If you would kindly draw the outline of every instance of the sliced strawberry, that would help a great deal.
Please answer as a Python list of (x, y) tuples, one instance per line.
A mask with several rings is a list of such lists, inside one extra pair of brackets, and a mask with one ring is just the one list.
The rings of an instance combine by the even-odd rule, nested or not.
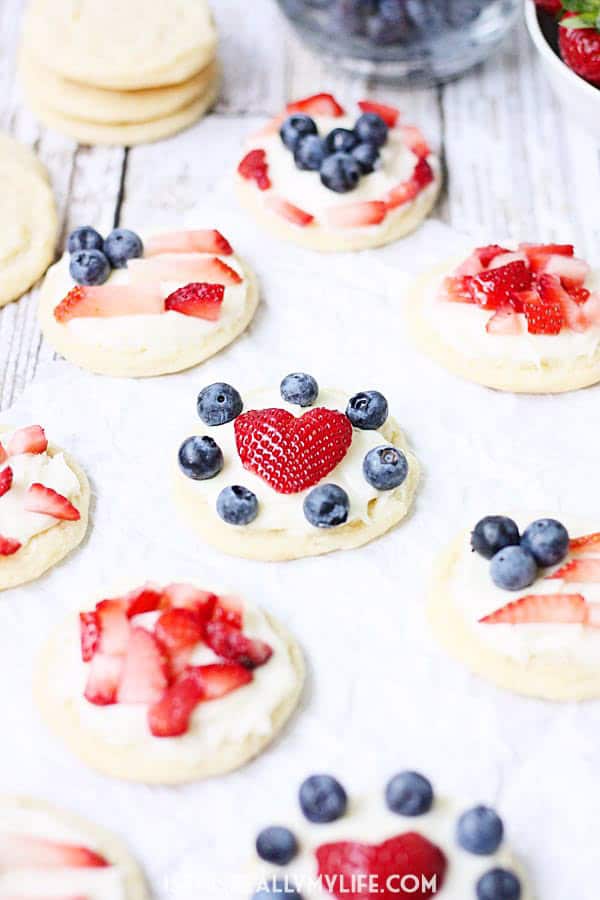
[(380, 116), (389, 128), (394, 128), (400, 116), (399, 110), (395, 107), (368, 100), (361, 100), (357, 103), (363, 113), (367, 112), (374, 113)]
[(221, 284), (191, 283), (176, 290), (165, 299), (165, 310), (171, 310), (185, 315), (199, 318), (210, 321), (217, 321), (220, 316), (226, 288)]
[(532, 283), (532, 276), (526, 265), (521, 260), (502, 267), (488, 270), (472, 277), (469, 286), (473, 298), (482, 308), (494, 310), (509, 305), (515, 293), (528, 290)]
[(584, 554), (590, 552), (600, 551), (600, 532), (596, 532), (576, 538), (571, 539), (569, 547), (570, 553), (574, 555)]
[(201, 666), (191, 666), (186, 669), (185, 677), (193, 678), (201, 691), (203, 701), (211, 701), (216, 700), (248, 684), (253, 681), (253, 674), (249, 669), (237, 663), (229, 662), (225, 663), (218, 663)]
[(197, 678), (187, 676), (184, 674), (178, 681), (166, 690), (162, 697), (148, 709), (148, 722), (151, 733), (156, 737), (176, 737), (188, 732), (190, 717), (203, 698), (203, 690)]
[(208, 253), (220, 255), (233, 255), (233, 248), (223, 235), (217, 230), (187, 230), (185, 231), (177, 231), (159, 235), (147, 239), (144, 244), (144, 256), (148, 257), (168, 253)]
[(272, 185), (268, 174), (269, 168), (265, 150), (263, 149), (255, 149), (248, 152), (238, 165), (238, 172), (240, 176), (247, 180), (254, 181), (259, 189), (263, 191), (270, 189)]
[(84, 662), (90, 662), (98, 648), (100, 640), (100, 623), (98, 615), (96, 611), (79, 613), (80, 637), (82, 658)]
[(573, 330), (579, 332), (584, 331), (587, 327), (587, 323), (582, 309), (573, 301), (556, 276), (545, 274), (537, 276), (537, 289), (544, 304), (560, 304), (566, 325)]
[(486, 331), (491, 334), (506, 335), (518, 335), (523, 333), (523, 324), (518, 314), (513, 309), (498, 309), (486, 323)]
[(471, 276), (467, 275), (457, 275), (444, 278), (442, 293), (443, 298), (451, 302), (457, 302), (474, 304), (475, 302), (469, 288)]
[(350, 228), (375, 225), (379, 224), (385, 219), (388, 209), (387, 204), (382, 201), (365, 201), (331, 208), (327, 211), (326, 216), (328, 223), (337, 228)]
[[(484, 268), (486, 268), (499, 256), (510, 253), (510, 251), (499, 245), (492, 244), (481, 247), (475, 249), (474, 254)], [(478, 271), (468, 274), (478, 274)]]
[(184, 608), (193, 610), (197, 616), (206, 622), (212, 617), (217, 601), (217, 595), (211, 592), (199, 589), (191, 585), (183, 583), (173, 583), (168, 585), (164, 589), (164, 595), (166, 608)]
[(63, 868), (68, 869), (91, 868), (103, 868), (111, 865), (103, 856), (85, 847), (51, 841), (45, 839), (18, 834), (9, 834), (0, 837), (0, 865), (3, 870), (12, 868), (41, 869)]
[(84, 696), (91, 704), (104, 706), (113, 704), (117, 702), (117, 692), (123, 669), (123, 657), (106, 655), (96, 652), (89, 665), (87, 681)]
[(534, 300), (523, 302), (523, 310), (527, 320), (527, 329), (530, 334), (551, 335), (556, 335), (560, 333), (565, 324), (561, 303), (555, 302), (543, 302), (535, 296)]
[(203, 640), (205, 623), (192, 609), (180, 608), (175, 608), (162, 613), (155, 626), (155, 634), (161, 645), (167, 649), (169, 653), (194, 646)]
[(8, 455), (2, 443), (0, 441), (0, 465), (4, 463), (8, 459)]
[(75, 521), (80, 519), (80, 513), (68, 499), (54, 490), (39, 483), (34, 483), (27, 489), (24, 505), (26, 511), (44, 514), (62, 520)]
[(48, 442), (43, 428), (38, 425), (34, 425), (15, 431), (7, 443), (6, 452), (9, 456), (13, 456), (23, 454), (39, 454), (45, 452), (48, 446)]
[(306, 212), (283, 198), (274, 195), (267, 198), (266, 205), (271, 211), (290, 222), (301, 227), (305, 227), (314, 221), (314, 216)]
[(539, 294), (533, 286), (530, 290), (516, 292), (511, 296), (510, 305), (516, 312), (524, 313), (526, 304), (541, 304), (542, 302)]
[(249, 638), (240, 631), (222, 622), (209, 622), (206, 627), (205, 640), (207, 644), (218, 656), (229, 661), (238, 663), (249, 669), (255, 668), (264, 665), (271, 657), (274, 651), (268, 644), (260, 640)]
[(127, 704), (153, 704), (158, 702), (168, 687), (168, 681), (167, 662), (164, 654), (154, 635), (142, 628), (133, 628), (131, 632), (124, 662), (122, 675), (117, 692), (117, 702)]
[(519, 250), (525, 253), (528, 258), (532, 271), (536, 273), (540, 271), (550, 256), (559, 255), (566, 257), (572, 257), (574, 254), (574, 246), (566, 244), (536, 244), (520, 243)]
[(600, 583), (600, 558), (581, 559), (571, 560), (548, 577), (550, 579), (561, 579), (566, 582), (585, 583)]
[(578, 75), (592, 84), (600, 87), (600, 28), (598, 3), (593, 0), (586, 2), (581, 1), (576, 6), (570, 5), (569, 9), (576, 9), (578, 12), (569, 12), (562, 18), (558, 29), (560, 54), (565, 63)]
[(12, 485), (13, 481), (13, 472), (11, 466), (6, 466), (0, 473), (0, 498), (9, 491)]
[(529, 266), (528, 260), (524, 253), (507, 251), (507, 252), (499, 254), (492, 259), (487, 267), (490, 269), (500, 268), (514, 262), (523, 262), (528, 268)]
[(162, 591), (148, 584), (143, 586), (128, 593), (123, 597), (123, 602), (128, 618), (130, 619), (138, 615), (156, 611), (160, 609), (163, 603), (164, 596)]
[(286, 110), (288, 114), (298, 112), (305, 113), (311, 115), (318, 115), (336, 117), (344, 116), (344, 109), (338, 104), (333, 95), (326, 93), (322, 93), (313, 95), (287, 105)]
[(567, 291), (572, 299), (578, 304), (583, 304), (587, 302), (591, 296), (591, 292), (587, 288), (579, 286), (575, 286), (573, 287), (568, 287)]
[(241, 630), (243, 626), (243, 607), (241, 603), (237, 598), (231, 597), (221, 597), (218, 598), (212, 617), (213, 621), (222, 622), (236, 629)]
[[(165, 254), (146, 260), (130, 260), (128, 265), (132, 281), (140, 284), (162, 282), (206, 282), (228, 286), (233, 286), (241, 283), (243, 279), (236, 271), (217, 257), (208, 257), (197, 254)], [(161, 300), (161, 306), (165, 304)]]
[(542, 594), (540, 595), (528, 595), (517, 600), (509, 603), (500, 609), (480, 619), (480, 623), (491, 624), (542, 624), (546, 623), (577, 624), (584, 624), (587, 619), (587, 604), (582, 594)]
[(590, 271), (590, 267), (585, 261), (575, 257), (568, 257), (560, 255), (552, 255), (547, 258), (539, 271), (558, 277), (565, 288), (575, 288), (582, 287)]
[(415, 126), (408, 125), (406, 126), (401, 126), (400, 129), (404, 142), (415, 155), (424, 160), (431, 152), (430, 148), (424, 136), (419, 128)]
[(434, 174), (432, 169), (428, 162), (424, 159), (420, 159), (415, 167), (411, 178), (399, 184), (388, 193), (385, 199), (388, 209), (394, 209), (402, 205), (415, 199), (418, 194), (434, 180)]
[(5, 556), (10, 556), (16, 553), (22, 546), (18, 540), (5, 537), (0, 534), (0, 557)]
[(76, 318), (98, 318), (143, 315), (160, 315), (163, 311), (163, 303), (158, 284), (107, 284), (100, 286), (78, 286), (72, 289), (54, 310), (54, 317), (59, 322), (64, 323)]
[(115, 599), (106, 599), (97, 604), (96, 611), (99, 635), (98, 650), (104, 654), (117, 656), (126, 654), (130, 636), (130, 625), (125, 606), (121, 600)]

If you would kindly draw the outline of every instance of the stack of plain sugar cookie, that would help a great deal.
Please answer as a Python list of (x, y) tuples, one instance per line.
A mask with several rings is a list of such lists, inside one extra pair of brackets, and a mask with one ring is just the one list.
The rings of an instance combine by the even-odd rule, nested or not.
[(33, 112), (45, 124), (83, 143), (131, 145), (154, 141), (183, 130), (206, 113), (217, 99), (219, 81), (216, 28), (207, 0), (169, 0), (165, 3), (137, 0), (31, 0), (25, 16), (20, 59), (21, 79), (27, 100)]

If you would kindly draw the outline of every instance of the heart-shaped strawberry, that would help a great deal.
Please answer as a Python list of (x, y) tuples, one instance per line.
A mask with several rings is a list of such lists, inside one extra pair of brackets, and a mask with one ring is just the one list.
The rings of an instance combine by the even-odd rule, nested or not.
[(326, 844), (317, 848), (316, 853), (318, 872), (322, 887), (340, 900), (371, 900), (374, 893), (382, 900), (402, 900), (406, 898), (428, 898), (437, 894), (442, 888), (447, 865), (446, 857), (438, 847), (416, 832), (409, 832), (390, 839), (378, 845), (372, 845), (353, 842), (341, 842)]
[(311, 409), (298, 417), (279, 407), (261, 410), (250, 411), (236, 418), (234, 425), (237, 450), (244, 467), (260, 477), (279, 493), (288, 494), (296, 493), (315, 485), (328, 475), (344, 458), (352, 442), (352, 426), (347, 417), (338, 411), (322, 408)]

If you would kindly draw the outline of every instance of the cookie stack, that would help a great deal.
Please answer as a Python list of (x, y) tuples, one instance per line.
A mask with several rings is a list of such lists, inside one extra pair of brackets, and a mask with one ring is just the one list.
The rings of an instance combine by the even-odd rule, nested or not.
[(206, 0), (172, 0), (168, 3), (149, 3), (145, 0), (105, 0), (101, 4), (91, 0), (31, 0), (25, 18), (20, 59), (21, 78), (27, 100), (34, 113), (46, 124), (82, 143), (131, 145), (158, 140), (185, 128), (202, 116), (215, 102), (218, 92), (217, 35), (214, 21)]

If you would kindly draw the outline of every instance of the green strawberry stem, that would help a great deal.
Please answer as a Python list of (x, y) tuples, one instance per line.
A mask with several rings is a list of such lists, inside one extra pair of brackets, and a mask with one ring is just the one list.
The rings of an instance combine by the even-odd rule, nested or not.
[(565, 27), (572, 28), (594, 28), (600, 31), (600, 0), (562, 0), (562, 4), (565, 10), (571, 12), (576, 13), (576, 16), (565, 19), (562, 23)]

